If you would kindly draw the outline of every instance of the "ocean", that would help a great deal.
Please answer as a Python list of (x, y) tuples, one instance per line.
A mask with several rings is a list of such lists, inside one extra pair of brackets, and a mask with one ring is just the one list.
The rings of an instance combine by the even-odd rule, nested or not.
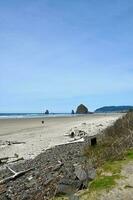
[(35, 118), (50, 117), (59, 117), (63, 116), (61, 117), (66, 116), (74, 116), (74, 114), (66, 113), (52, 113), (48, 114), (38, 113), (0, 113), (0, 119), (7, 118), (7, 119), (10, 118)]

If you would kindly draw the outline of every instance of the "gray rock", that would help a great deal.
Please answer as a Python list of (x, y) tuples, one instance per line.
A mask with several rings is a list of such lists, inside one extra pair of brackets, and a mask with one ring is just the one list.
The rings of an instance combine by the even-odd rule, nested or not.
[(70, 194), (74, 193), (77, 189), (79, 189), (81, 185), (81, 181), (75, 178), (77, 177), (74, 176), (73, 176), (66, 178), (62, 178), (59, 183), (58, 188), (58, 193)]
[(77, 178), (81, 181), (82, 181), (91, 180), (89, 179), (93, 180), (96, 176), (96, 170), (93, 168), (89, 168), (91, 167), (87, 164), (82, 164), (84, 165), (75, 165), (75, 174)]
[(87, 174), (88, 172), (88, 178), (93, 180), (96, 176), (96, 171), (93, 167), (92, 169), (88, 169)]
[[(6, 192), (0, 195), (0, 199), (10, 198), (11, 200), (24, 199), (28, 198), (29, 200), (33, 199), (38, 199), (45, 196), (45, 199), (49, 199), (53, 197), (58, 187), (58, 191), (62, 193), (68, 194), (67, 197), (75, 193), (79, 189), (83, 189), (88, 183), (88, 179), (87, 181), (83, 181), (86, 177), (87, 172), (85, 170), (80, 174), (81, 180), (76, 177), (74, 164), (81, 165), (85, 162), (86, 158), (83, 154), (83, 150), (87, 142), (78, 142), (71, 144), (63, 144), (47, 150), (36, 157), (35, 159), (26, 161), (13, 166), (14, 171), (19, 171), (25, 169), (32, 168), (34, 165), (34, 170), (30, 171), (28, 174), (8, 183), (6, 187)], [(7, 169), (3, 169), (0, 173), (0, 178), (11, 176)]]
[(84, 181), (88, 179), (87, 173), (86, 172), (82, 165), (76, 165), (75, 168), (75, 174), (77, 178), (81, 181)]

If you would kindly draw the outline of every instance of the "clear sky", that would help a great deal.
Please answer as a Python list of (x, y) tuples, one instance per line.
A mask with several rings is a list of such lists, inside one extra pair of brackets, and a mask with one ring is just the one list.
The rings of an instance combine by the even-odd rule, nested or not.
[(0, 0), (0, 112), (40, 112), (48, 108), (52, 112), (68, 112), (75, 108), (78, 104), (82, 103), (88, 106), (89, 110), (93, 110), (101, 106), (108, 105), (133, 105), (133, 0)]

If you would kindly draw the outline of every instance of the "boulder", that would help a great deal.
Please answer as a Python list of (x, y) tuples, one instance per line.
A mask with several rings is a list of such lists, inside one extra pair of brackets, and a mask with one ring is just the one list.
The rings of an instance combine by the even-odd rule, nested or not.
[(87, 164), (83, 164), (85, 165), (77, 165), (73, 166), (75, 167), (75, 174), (78, 179), (83, 182), (87, 181), (92, 180), (96, 177), (96, 170), (92, 167), (91, 167)]
[(75, 178), (70, 176), (69, 178), (65, 177), (67, 178), (62, 178), (60, 182), (59, 183), (58, 187), (57, 188), (57, 193), (60, 194), (70, 194), (75, 193), (78, 188), (79, 188), (81, 184), (80, 180), (74, 179)]
[(81, 181), (86, 181), (88, 178), (87, 174), (85, 170), (82, 165), (76, 165), (75, 168), (75, 174), (77, 178)]

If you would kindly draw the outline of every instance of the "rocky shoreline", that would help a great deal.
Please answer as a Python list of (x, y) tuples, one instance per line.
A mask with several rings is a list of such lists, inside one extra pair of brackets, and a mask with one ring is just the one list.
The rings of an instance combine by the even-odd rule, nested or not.
[[(21, 160), (16, 164), (7, 162), (3, 166), (1, 162), (0, 179), (0, 200), (43, 200), (54, 199), (55, 195), (64, 194), (71, 199), (75, 199), (74, 194), (79, 190), (87, 188), (88, 181), (94, 179), (96, 174), (96, 171), (91, 162), (85, 155), (85, 147), (88, 146), (97, 144), (101, 138), (103, 130), (107, 126), (101, 124), (101, 120), (94, 124), (96, 125), (91, 124), (95, 128), (92, 135), (89, 131), (90, 124), (83, 122), (80, 126), (71, 128), (66, 132), (65, 136), (70, 138), (66, 138), (69, 143), (58, 145), (46, 150), (42, 153), (37, 156), (33, 159), (27, 160)], [(110, 120), (111, 124), (114, 122)]]
[[(66, 194), (69, 196), (73, 195), (76, 191), (82, 189), (86, 187), (86, 183), (95, 176), (95, 170), (88, 161), (84, 155), (84, 146), (88, 145), (89, 137), (86, 137), (85, 142), (78, 142), (60, 145), (56, 146), (53, 148), (49, 149), (42, 153), (32, 160), (22, 161), (15, 165), (9, 164), (10, 168), (17, 172), (24, 170), (31, 169), (30, 171), (19, 177), (15, 179), (4, 184), (0, 184), (0, 200), (20, 200), (49, 199), (54, 198), (55, 194), (62, 193)], [(7, 169), (3, 169), (0, 173), (0, 178), (2, 179), (6, 177), (11, 176), (11, 172)]]

